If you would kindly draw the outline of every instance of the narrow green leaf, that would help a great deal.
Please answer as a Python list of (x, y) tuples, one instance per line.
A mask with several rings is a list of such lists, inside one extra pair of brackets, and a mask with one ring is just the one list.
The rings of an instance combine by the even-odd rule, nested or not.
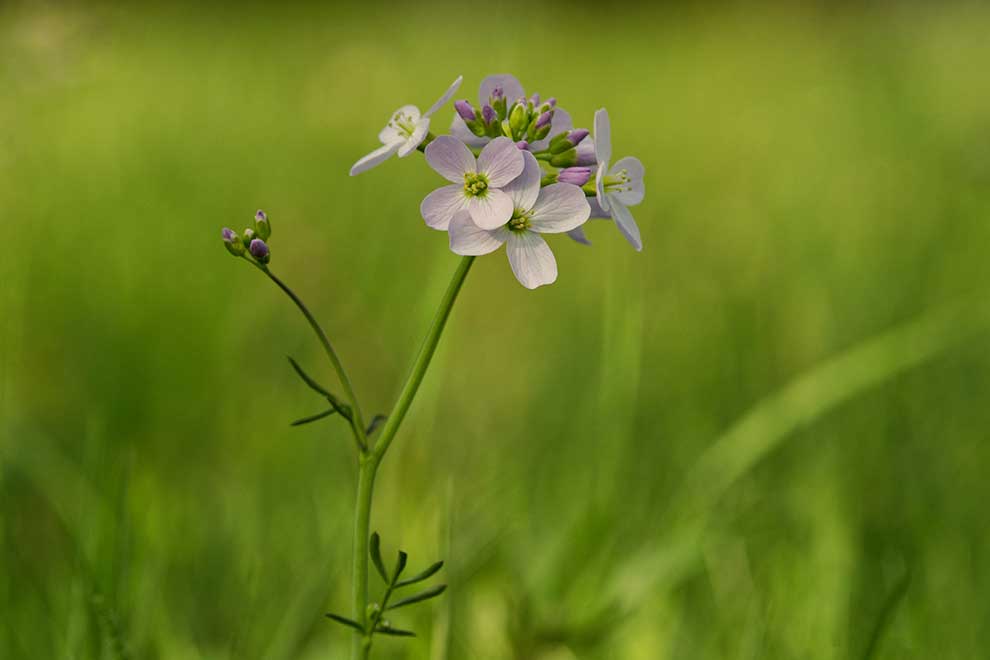
[(399, 550), (398, 555), (397, 562), (391, 578), (391, 583), (395, 583), (405, 569), (408, 557), (406, 552)]
[(380, 551), (380, 535), (375, 531), (371, 536), (369, 546), (369, 550), (372, 561), (378, 573), (386, 584), (390, 584), (390, 579), (383, 563)]
[(395, 586), (395, 588), (400, 588), (423, 581), (431, 577), (439, 571), (443, 567), (444, 563), (443, 561), (438, 561), (422, 572), (399, 582)]
[(387, 609), (391, 610), (406, 606), (433, 598), (443, 593), (447, 589), (447, 584), (441, 584), (409, 597), (400, 600), (390, 605)]
[(320, 420), (329, 416), (337, 412), (336, 408), (332, 408), (313, 415), (296, 420), (291, 423), (291, 426), (299, 426)]
[(307, 374), (291, 356), (287, 356), (290, 363), (293, 368), (299, 376), (310, 388), (326, 397), (331, 397), (332, 395), (324, 388)]
[(329, 612), (324, 615), (330, 619), (341, 624), (355, 629), (364, 633), (363, 627), (357, 622), (350, 619), (334, 613)]
[(387, 420), (387, 416), (380, 414), (376, 414), (372, 419), (366, 430), (366, 435), (370, 436)]
[(390, 627), (391, 626), (379, 625), (374, 632), (387, 635), (405, 637), (415, 637), (416, 635), (414, 632)]

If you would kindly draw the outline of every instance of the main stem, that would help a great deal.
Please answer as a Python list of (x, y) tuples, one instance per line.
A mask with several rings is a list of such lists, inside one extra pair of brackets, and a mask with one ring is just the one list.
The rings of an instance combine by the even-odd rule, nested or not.
[[(455, 272), (442, 299), (429, 331), (420, 349), (412, 369), (376, 444), (368, 446), (368, 451), (360, 456), (355, 517), (353, 567), (353, 612), (355, 620), (367, 627), (369, 542), (370, 536), (370, 518), (375, 478), (379, 467), (420, 386), (437, 347), (453, 306), (474, 260), (474, 256), (464, 256)], [(372, 633), (363, 634), (355, 632), (352, 644), (352, 660), (367, 660), (370, 656)]]

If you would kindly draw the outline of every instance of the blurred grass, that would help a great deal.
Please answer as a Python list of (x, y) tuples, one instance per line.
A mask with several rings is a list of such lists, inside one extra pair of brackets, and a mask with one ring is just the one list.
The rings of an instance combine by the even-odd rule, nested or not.
[[(483, 27), (466, 22), (464, 5), (294, 7), (27, 3), (0, 6), (0, 202), (5, 238), (0, 278), (0, 658), (115, 657), (114, 634), (133, 658), (337, 658), (348, 638), (321, 615), (347, 602), (353, 465), (346, 431), (333, 422), (292, 430), (287, 422), (319, 407), (284, 362), (287, 353), (331, 381), (305, 325), (271, 286), (221, 250), (218, 227), (246, 223), (259, 205), (274, 219), (273, 266), (326, 322), (371, 413), (389, 407), (456, 260), (439, 234), (423, 229), (416, 207), (438, 180), (415, 156), (351, 180), (345, 170), (368, 149), (387, 114), (404, 101), (426, 106), (461, 72), (467, 99), (487, 72), (515, 71), (528, 90), (556, 96), (583, 125), (604, 104), (613, 118), (615, 155), (637, 154), (647, 165), (649, 195), (636, 210), (647, 249), (636, 256), (604, 222), (589, 227), (592, 249), (555, 240), (561, 280), (535, 293), (516, 285), (501, 254), (477, 262), (430, 374), (381, 476), (374, 521), (391, 553), (399, 543), (420, 563), (448, 554), (449, 618), (433, 629), (429, 609), (396, 618), (422, 632), (414, 643), (381, 642), (381, 658), (862, 658), (908, 570), (912, 577), (873, 657), (974, 658), (990, 645), (990, 529), (986, 520), (990, 362), (984, 326), (990, 269), (990, 88), (985, 83), (990, 12), (977, 4), (700, 8), (491, 6)], [(878, 344), (894, 369), (788, 400), (795, 420), (767, 454), (764, 426), (747, 426), (753, 445), (724, 464), (714, 443), (798, 384)], [(676, 505), (687, 496), (696, 535), (678, 546)], [(600, 612), (615, 591), (636, 607)], [(944, 342), (919, 332), (935, 315)]]

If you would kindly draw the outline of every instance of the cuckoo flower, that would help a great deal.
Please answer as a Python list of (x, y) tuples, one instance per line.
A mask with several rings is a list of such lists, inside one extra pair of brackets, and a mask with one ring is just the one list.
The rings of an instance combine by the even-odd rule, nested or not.
[(351, 168), (350, 175), (354, 176), (378, 165), (396, 153), (402, 159), (417, 148), (425, 138), (428, 132), (432, 115), (452, 97), (461, 84), (462, 79), (460, 75), (446, 91), (422, 116), (417, 106), (411, 105), (404, 106), (395, 111), (388, 123), (378, 136), (382, 146), (358, 160)]
[(571, 184), (557, 183), (540, 188), (541, 169), (535, 157), (529, 152), (517, 152), (523, 156), (525, 165), (521, 175), (502, 189), (512, 200), (513, 211), (508, 222), (494, 230), (482, 228), (473, 222), (469, 214), (464, 212), (457, 213), (449, 225), (450, 249), (460, 255), (482, 255), (495, 251), (504, 243), (513, 273), (522, 285), (530, 289), (555, 282), (557, 275), (557, 266), (552, 252), (541, 234), (569, 232), (577, 228), (587, 220), (591, 209), (581, 189)]
[(594, 136), (595, 154), (598, 164), (595, 182), (598, 202), (602, 209), (610, 215), (625, 238), (637, 251), (643, 250), (639, 229), (628, 207), (639, 204), (644, 198), (644, 167), (638, 159), (633, 157), (622, 158), (609, 168), (611, 156), (610, 124), (607, 111), (603, 108), (595, 113), (594, 126), (595, 132)]
[(451, 136), (438, 136), (425, 150), (426, 160), (434, 170), (453, 183), (433, 191), (421, 202), (421, 213), (428, 226), (441, 230), (447, 230), (451, 220), (460, 211), (467, 211), (476, 226), (486, 229), (494, 229), (502, 226), (510, 220), (513, 212), (512, 198), (502, 189), (521, 174), (524, 167), (523, 154), (509, 138), (503, 137), (496, 138), (484, 147), (477, 159), (463, 143)]

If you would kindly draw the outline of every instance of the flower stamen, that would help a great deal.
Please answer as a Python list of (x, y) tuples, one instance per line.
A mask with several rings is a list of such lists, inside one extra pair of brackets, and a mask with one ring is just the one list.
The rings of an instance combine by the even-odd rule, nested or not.
[(477, 173), (464, 173), (464, 190), (467, 195), (476, 197), (483, 196), (486, 192), (488, 188), (488, 181), (484, 174)]

